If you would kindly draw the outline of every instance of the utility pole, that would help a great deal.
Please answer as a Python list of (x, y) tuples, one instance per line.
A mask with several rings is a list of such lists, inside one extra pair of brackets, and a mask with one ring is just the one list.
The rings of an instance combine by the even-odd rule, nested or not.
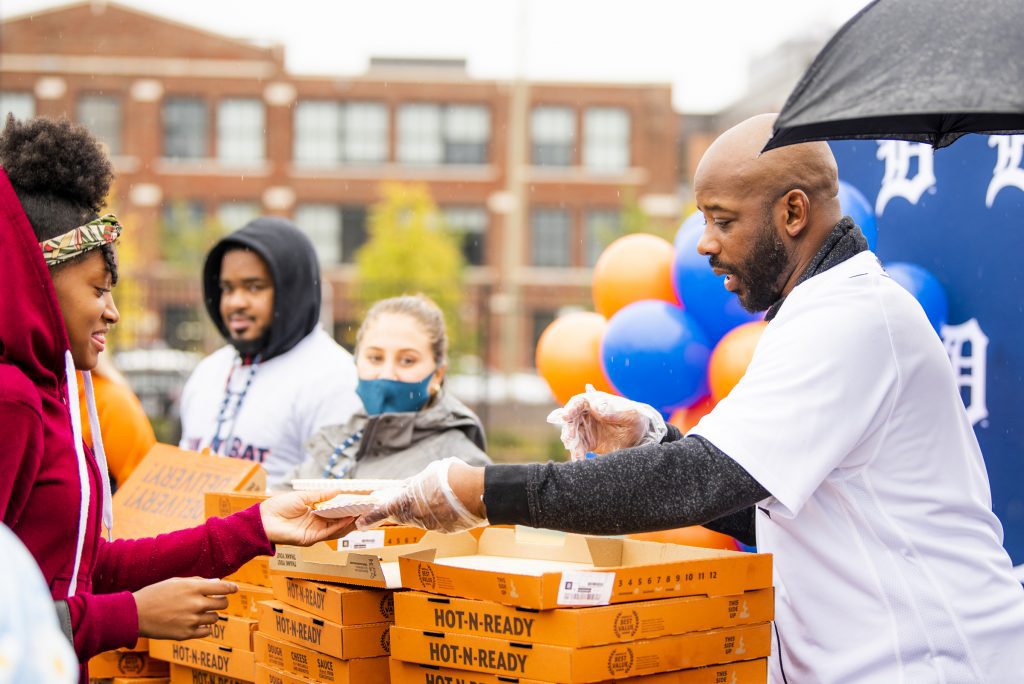
[(523, 316), (520, 275), (524, 262), (524, 244), (527, 222), (526, 180), (528, 139), (527, 132), (529, 97), (529, 86), (525, 72), (529, 0), (520, 0), (516, 42), (515, 73), (511, 87), (507, 133), (506, 168), (506, 185), (507, 211), (504, 216), (501, 257), (501, 284), (494, 310), (501, 313), (500, 366), (502, 373), (509, 374), (517, 371), (522, 364)]

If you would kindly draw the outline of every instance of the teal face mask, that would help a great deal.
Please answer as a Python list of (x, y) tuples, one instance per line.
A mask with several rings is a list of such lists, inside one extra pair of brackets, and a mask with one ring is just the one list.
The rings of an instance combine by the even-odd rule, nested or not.
[(386, 413), (405, 413), (418, 411), (426, 404), (430, 397), (428, 386), (435, 373), (431, 372), (422, 380), (418, 382), (404, 382), (390, 379), (358, 380), (356, 392), (362, 401), (368, 417)]

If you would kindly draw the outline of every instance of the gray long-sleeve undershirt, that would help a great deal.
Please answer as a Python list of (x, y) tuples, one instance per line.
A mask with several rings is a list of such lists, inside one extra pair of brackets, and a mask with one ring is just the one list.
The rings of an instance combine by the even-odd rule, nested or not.
[[(754, 543), (754, 505), (771, 494), (730, 457), (701, 436), (684, 437), (671, 425), (668, 437), (660, 444), (626, 449), (591, 460), (557, 464), (497, 465), (486, 467), (484, 503), (491, 524), (515, 524), (593, 534), (616, 534), (647, 531), (699, 524), (731, 535), (748, 544)], [(843, 217), (832, 229), (801, 276), (798, 284), (867, 249), (867, 240), (849, 217)], [(785, 297), (768, 309), (765, 320), (771, 320), (783, 305)]]
[(495, 465), (486, 467), (484, 503), (491, 524), (515, 524), (589, 534), (623, 534), (701, 524), (736, 537), (745, 543), (753, 544), (753, 505), (771, 495), (737, 463), (708, 441), (698, 436), (681, 437), (672, 427), (668, 439), (678, 440), (622, 450), (589, 460), (575, 462), (517, 465)]

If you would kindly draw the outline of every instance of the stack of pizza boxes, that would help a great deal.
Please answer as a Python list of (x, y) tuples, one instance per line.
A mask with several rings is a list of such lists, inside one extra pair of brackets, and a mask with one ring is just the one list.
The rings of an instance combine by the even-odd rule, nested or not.
[(402, 585), (409, 590), (395, 595), (396, 624), (391, 633), (391, 680), (392, 684), (491, 683), (516, 682), (520, 684), (631, 681), (667, 684), (765, 683), (774, 605), (771, 556), (609, 538), (560, 535), (538, 531), (489, 528), (477, 539), (461, 537), (440, 540), (434, 549), (403, 555), (399, 560)]
[(89, 660), (90, 683), (97, 684), (167, 684), (169, 673), (168, 663), (152, 658), (149, 654), (149, 640), (141, 637), (133, 648), (124, 648), (102, 653)]
[[(233, 684), (256, 681), (254, 634), (258, 623), (258, 603), (272, 598), (271, 579), (269, 571), (269, 557), (263, 556), (251, 560), (234, 573), (224, 578), (238, 585), (238, 592), (228, 596), (228, 607), (219, 613), (217, 622), (211, 626), (211, 635), (205, 638), (182, 641), (150, 640), (150, 656), (170, 662), (170, 684)], [(261, 502), (267, 495), (235, 492), (205, 494), (205, 518), (227, 516)]]
[(280, 546), (269, 564), (273, 599), (259, 603), (258, 629), (255, 635), (256, 681), (265, 684), (294, 684), (312, 682), (331, 684), (354, 684), (387, 683), (389, 679), (390, 629), (394, 621), (394, 594), (400, 583), (397, 558), (403, 551), (421, 549), (418, 543), (426, 535), (425, 531), (398, 527), (352, 533), (335, 542), (325, 542), (306, 548)]

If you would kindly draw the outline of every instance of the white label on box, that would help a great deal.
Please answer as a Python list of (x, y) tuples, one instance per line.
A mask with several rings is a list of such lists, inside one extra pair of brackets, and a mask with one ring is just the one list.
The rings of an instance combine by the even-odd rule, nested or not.
[(559, 605), (572, 606), (592, 606), (609, 604), (614, 583), (614, 573), (608, 572), (568, 571), (562, 573), (558, 597), (557, 601)]
[(367, 549), (384, 547), (385, 543), (385, 534), (384, 530), (369, 530), (365, 531), (354, 531), (339, 539), (338, 548), (339, 551), (346, 551)]

